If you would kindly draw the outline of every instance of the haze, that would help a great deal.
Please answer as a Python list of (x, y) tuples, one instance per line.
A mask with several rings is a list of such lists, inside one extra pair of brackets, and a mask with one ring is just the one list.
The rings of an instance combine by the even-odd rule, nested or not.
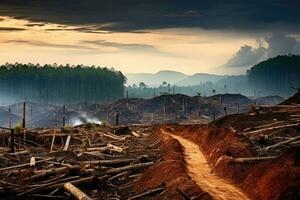
[[(252, 4), (244, 3), (231, 3), (224, 5), (218, 2), (212, 3), (199, 3), (174, 1), (174, 5), (167, 1), (158, 2), (154, 1), (146, 1), (142, 3), (135, 1), (91, 1), (87, 4), (79, 0), (74, 1), (62, 1), (64, 10), (61, 9), (58, 1), (27, 1), (27, 5), (21, 1), (0, 1), (0, 59), (1, 63), (12, 62), (33, 63), (82, 64), (112, 67), (125, 73), (156, 72), (163, 70), (172, 70), (190, 74), (201, 72), (219, 74), (244, 74), (247, 69), (260, 61), (278, 54), (299, 53), (299, 16), (289, 16), (296, 14), (295, 3), (289, 3), (285, 1), (281, 3), (273, 3), (256, 1)], [(270, 10), (262, 10), (265, 3), (269, 3)], [(248, 13), (242, 13), (241, 9), (247, 9)], [(224, 15), (223, 18), (214, 19), (214, 17)], [(262, 23), (259, 19), (268, 16)], [(275, 12), (281, 8), (281, 15)], [(260, 9), (253, 10), (256, 5)], [(107, 7), (107, 11), (103, 11), (103, 7)], [(123, 8), (127, 12), (120, 12)], [(253, 19), (254, 14), (258, 19)]]

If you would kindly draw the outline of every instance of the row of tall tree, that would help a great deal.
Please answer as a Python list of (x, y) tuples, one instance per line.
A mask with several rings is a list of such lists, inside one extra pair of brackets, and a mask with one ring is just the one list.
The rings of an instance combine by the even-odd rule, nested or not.
[(18, 63), (12, 64), (8, 63), (0, 66), (0, 105), (6, 105), (21, 101), (25, 99), (29, 101), (53, 103), (58, 104), (68, 104), (84, 102), (108, 102), (124, 97), (124, 85), (126, 81), (126, 77), (119, 71), (112, 69), (91, 66), (75, 65), (77, 66), (64, 65), (49, 65), (49, 64), (42, 66), (38, 64), (22, 64)]
[(296, 91), (292, 88), (300, 88), (300, 55), (284, 55), (282, 56), (278, 56), (259, 63), (251, 68), (247, 73), (248, 78), (250, 86), (251, 86), (255, 93), (260, 93), (266, 95), (279, 95), (285, 97), (292, 95)]

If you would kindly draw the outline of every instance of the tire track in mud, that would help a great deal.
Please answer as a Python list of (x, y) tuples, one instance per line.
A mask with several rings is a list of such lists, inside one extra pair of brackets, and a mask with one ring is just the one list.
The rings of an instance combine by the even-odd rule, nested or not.
[(173, 138), (178, 140), (185, 150), (185, 160), (187, 164), (188, 175), (197, 183), (201, 189), (207, 192), (212, 195), (214, 199), (219, 200), (250, 200), (239, 188), (222, 178), (212, 173), (212, 169), (208, 163), (205, 157), (199, 148), (196, 144), (188, 140), (176, 135), (171, 134), (161, 129), (162, 133), (170, 135)]

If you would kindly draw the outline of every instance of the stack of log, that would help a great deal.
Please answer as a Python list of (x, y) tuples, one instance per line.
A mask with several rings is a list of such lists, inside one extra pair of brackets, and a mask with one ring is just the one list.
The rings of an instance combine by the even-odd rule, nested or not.
[(300, 104), (293, 103), (290, 105), (262, 106), (264, 105), (255, 106), (255, 110), (259, 111), (254, 115), (259, 114), (260, 120), (254, 121), (251, 122), (249, 126), (238, 131), (228, 124), (227, 127), (230, 130), (237, 133), (243, 139), (250, 144), (252, 150), (256, 150), (257, 157), (241, 158), (235, 158), (234, 161), (238, 163), (251, 162), (255, 162), (267, 160), (271, 160), (276, 158), (288, 149), (294, 147), (300, 146)]
[(300, 104), (294, 103), (293, 103), (289, 105), (277, 105), (273, 106), (267, 105), (257, 105), (255, 106), (255, 110), (259, 111), (261, 113), (271, 112), (274, 113), (287, 113), (291, 114), (298, 113), (299, 115), (300, 111)]
[(156, 154), (157, 150), (157, 145), (151, 145), (149, 135), (149, 129), (141, 128), (128, 132), (124, 135), (116, 135), (114, 129), (105, 127), (101, 128), (87, 129), (81, 127), (68, 130), (31, 130), (26, 133), (27, 140), (31, 140), (36, 144), (42, 143), (41, 146), (36, 146), (19, 148), (17, 152), (13, 153), (3, 152), (0, 156), (0, 193), (5, 194), (6, 199), (27, 198), (41, 198), (64, 199), (71, 195), (77, 199), (92, 199), (97, 198), (110, 199), (119, 199), (125, 197), (132, 199), (155, 193), (162, 192), (164, 188), (154, 188), (141, 194), (130, 193), (128, 190), (137, 180), (145, 168), (151, 166), (158, 157)]

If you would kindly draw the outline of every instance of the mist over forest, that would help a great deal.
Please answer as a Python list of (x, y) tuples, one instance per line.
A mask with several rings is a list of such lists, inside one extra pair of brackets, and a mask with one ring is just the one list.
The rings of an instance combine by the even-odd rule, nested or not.
[[(286, 98), (294, 94), (295, 90), (300, 87), (300, 56), (296, 55), (280, 55), (261, 62), (250, 68), (245, 75), (227, 75), (201, 74), (201, 73), (190, 76), (171, 71), (169, 72), (164, 71), (154, 74), (145, 76), (145, 74), (130, 74), (131, 78), (136, 81), (127, 87), (129, 97), (140, 97), (149, 98), (161, 94), (176, 93), (180, 93), (192, 96), (198, 95), (209, 96), (216, 94), (231, 93), (239, 93), (248, 96), (256, 97), (267, 96), (272, 96), (277, 95)], [(153, 85), (153, 82), (149, 81), (148, 77), (154, 77), (162, 82), (158, 85)], [(172, 75), (170, 79), (170, 74)]]
[[(16, 64), (7, 64), (0, 66), (0, 87), (1, 91), (0, 104), (5, 105), (18, 102), (25, 100), (33, 102), (40, 102), (56, 104), (71, 104), (87, 102), (94, 103), (99, 103), (112, 102), (125, 97), (144, 98), (151, 98), (163, 94), (172, 94), (179, 93), (191, 96), (199, 95), (206, 96), (229, 93), (242, 94), (246, 96), (251, 96), (255, 98), (263, 96), (277, 95), (286, 98), (294, 93), (296, 88), (300, 88), (300, 56), (294, 55), (288, 55), (284, 56), (279, 56), (263, 61), (249, 69), (245, 75), (227, 76), (200, 73), (190, 76), (181, 73), (170, 71), (163, 71), (156, 74), (130, 74), (128, 82), (134, 84), (125, 86), (127, 79), (121, 72), (112, 69), (97, 67), (91, 67), (79, 65), (75, 66), (39, 65), (14, 63)], [(149, 78), (152, 82), (148, 85)]]
[(41, 66), (39, 65), (14, 63), (16, 64), (7, 64), (0, 66), (0, 88), (1, 92), (0, 101), (0, 105), (7, 105), (26, 100), (26, 101), (43, 103), (62, 104), (72, 104), (84, 102), (105, 102), (114, 101), (123, 97), (124, 91), (124, 85), (126, 78), (121, 72), (111, 69), (91, 66), (93, 67), (79, 65), (75, 66), (65, 65), (66, 66), (48, 65)]

